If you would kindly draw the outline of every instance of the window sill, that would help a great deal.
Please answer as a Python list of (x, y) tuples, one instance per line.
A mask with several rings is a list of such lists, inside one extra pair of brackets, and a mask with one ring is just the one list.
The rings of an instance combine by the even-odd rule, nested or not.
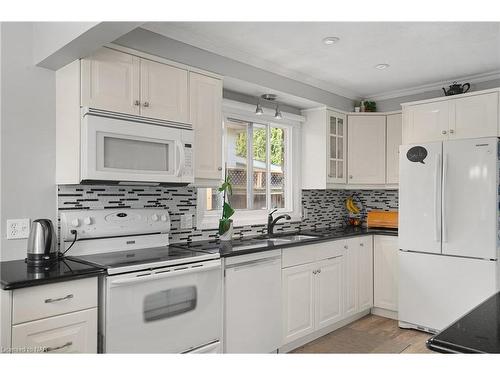
[[(234, 227), (239, 227), (253, 225), (267, 225), (268, 212), (267, 211), (237, 211), (232, 218)], [(217, 229), (219, 224), (220, 215), (214, 215), (207, 214), (203, 215), (197, 215), (197, 229)], [(291, 221), (302, 221), (301, 212), (288, 211), (282, 210), (284, 211), (277, 211), (275, 215), (287, 214), (291, 216)]]

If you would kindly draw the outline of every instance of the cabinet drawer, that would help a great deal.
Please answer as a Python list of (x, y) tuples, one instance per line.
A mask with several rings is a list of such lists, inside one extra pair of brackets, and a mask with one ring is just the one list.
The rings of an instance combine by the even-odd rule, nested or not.
[(97, 307), (85, 310), (76, 312), (16, 325), (12, 326), (12, 347), (14, 351), (17, 348), (25, 348), (33, 352), (62, 353), (97, 353)]
[(283, 268), (309, 263), (326, 259), (343, 255), (343, 240), (332, 241), (324, 242), (285, 249), (283, 250), (282, 263)]
[(91, 308), (97, 306), (97, 277), (57, 283), (14, 290), (13, 295), (13, 324), (16, 324), (66, 313)]

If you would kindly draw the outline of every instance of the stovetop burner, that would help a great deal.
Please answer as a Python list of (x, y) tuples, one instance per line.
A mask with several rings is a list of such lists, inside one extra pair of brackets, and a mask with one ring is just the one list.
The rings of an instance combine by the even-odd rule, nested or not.
[(147, 248), (122, 251), (118, 251), (79, 256), (70, 257), (71, 259), (105, 268), (107, 269), (108, 274), (114, 274), (161, 267), (196, 262), (204, 260), (220, 258), (218, 254), (211, 254), (192, 250), (184, 249), (168, 246), (160, 246), (162, 247)]

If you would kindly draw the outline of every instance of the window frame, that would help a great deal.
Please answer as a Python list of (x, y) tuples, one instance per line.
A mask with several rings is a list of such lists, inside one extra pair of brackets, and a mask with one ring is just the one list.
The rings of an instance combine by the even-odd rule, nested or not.
[[(301, 220), (301, 206), (299, 190), (298, 176), (300, 169), (300, 127), (292, 121), (284, 120), (277, 120), (275, 121), (268, 117), (257, 116), (253, 114), (241, 113), (223, 112), (223, 132), (222, 130), (223, 138), (222, 142), (223, 152), (223, 164), (225, 164), (227, 149), (226, 124), (229, 118), (234, 118), (243, 121), (256, 124), (265, 125), (267, 130), (267, 137), (266, 141), (267, 147), (267, 157), (266, 168), (270, 172), (271, 157), (270, 136), (271, 136), (270, 127), (285, 128), (288, 134), (285, 138), (285, 161), (284, 172), (286, 177), (284, 189), (285, 201), (285, 207), (277, 209), (277, 213), (281, 214), (285, 213), (290, 215), (293, 221)], [(198, 188), (197, 195), (197, 228), (202, 229), (218, 228), (218, 225), (222, 210), (206, 211), (207, 188)], [(234, 226), (240, 226), (266, 224), (268, 215), (271, 209), (237, 209), (235, 213), (232, 217)], [(271, 193), (271, 188), (270, 184), (271, 174), (267, 172), (266, 191), (266, 202)]]

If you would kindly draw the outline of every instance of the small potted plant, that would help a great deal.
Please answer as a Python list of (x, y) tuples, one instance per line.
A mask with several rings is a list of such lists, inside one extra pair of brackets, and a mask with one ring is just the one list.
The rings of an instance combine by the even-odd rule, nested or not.
[(365, 112), (376, 112), (376, 103), (373, 101), (365, 101), (364, 104), (365, 108)]
[(223, 193), (223, 202), (222, 215), (219, 221), (219, 237), (221, 241), (227, 241), (232, 239), (233, 233), (233, 220), (229, 218), (234, 214), (234, 209), (230, 205), (228, 195), (232, 195), (232, 185), (226, 171), (225, 177), (224, 181), (218, 191)]

